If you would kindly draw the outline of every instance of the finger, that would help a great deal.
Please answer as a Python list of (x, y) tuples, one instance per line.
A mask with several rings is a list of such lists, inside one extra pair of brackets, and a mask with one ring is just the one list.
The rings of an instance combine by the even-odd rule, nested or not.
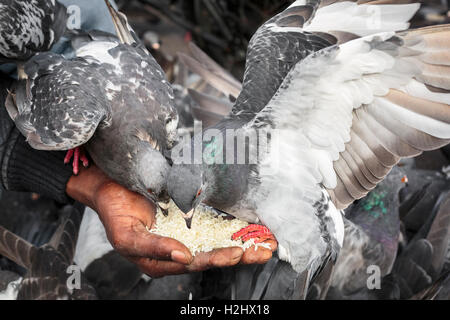
[(137, 265), (142, 272), (148, 275), (153, 278), (163, 277), (169, 275), (174, 275), (186, 273), (188, 272), (186, 265), (179, 263), (171, 261), (166, 261), (151, 259), (140, 257), (128, 257), (128, 259)]
[(272, 251), (266, 248), (259, 246), (255, 251), (255, 246), (253, 246), (245, 250), (241, 260), (241, 264), (262, 264), (267, 262), (272, 256)]
[(118, 240), (116, 242), (116, 249), (123, 254), (129, 256), (137, 256), (160, 260), (172, 260), (184, 264), (188, 264), (192, 262), (193, 258), (188, 248), (183, 244), (175, 239), (164, 237), (148, 232), (146, 228), (142, 225), (132, 228), (130, 232), (120, 235)]
[(239, 247), (230, 247), (226, 248), (218, 249), (208, 252), (201, 252), (196, 254), (193, 261), (187, 268), (190, 271), (201, 271), (205, 270), (209, 268), (218, 267), (226, 267), (236, 265), (240, 260), (243, 254), (243, 249)]
[(270, 239), (265, 241), (264, 242), (264, 243), (269, 244), (272, 252), (276, 251), (278, 247), (278, 242), (276, 240)]

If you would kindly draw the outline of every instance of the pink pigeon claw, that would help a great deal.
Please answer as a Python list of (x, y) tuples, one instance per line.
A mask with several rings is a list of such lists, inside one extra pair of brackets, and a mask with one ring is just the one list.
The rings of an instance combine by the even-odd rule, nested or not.
[(89, 163), (89, 161), (83, 150), (79, 147), (76, 147), (76, 148), (68, 150), (66, 155), (64, 159), (64, 164), (68, 164), (72, 158), (73, 156), (73, 163), (72, 161), (73, 171), (74, 175), (77, 175), (79, 171), (79, 161), (81, 161), (84, 167), (88, 167)]
[(255, 239), (255, 243), (257, 243), (270, 239), (275, 239), (274, 236), (267, 227), (257, 224), (250, 224), (232, 235), (232, 239), (235, 240), (239, 238), (241, 238), (244, 242), (252, 238)]

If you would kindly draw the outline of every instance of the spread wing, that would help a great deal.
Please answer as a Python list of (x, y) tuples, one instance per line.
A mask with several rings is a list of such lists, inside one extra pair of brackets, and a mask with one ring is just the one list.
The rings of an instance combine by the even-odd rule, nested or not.
[(12, 261), (23, 267), (27, 269), (31, 267), (32, 262), (39, 249), (27, 241), (18, 236), (4, 228), (0, 225), (0, 254), (6, 257)]
[(281, 134), (280, 153), (286, 157), (286, 170), (297, 173), (296, 184), (321, 184), (326, 188), (337, 208), (344, 208), (355, 200), (363, 197), (379, 183), (401, 158), (415, 156), (426, 150), (437, 149), (450, 141), (450, 57), (448, 53), (450, 46), (450, 25), (443, 25), (397, 33), (389, 32), (356, 39), (341, 45), (327, 48), (308, 57), (293, 68), (273, 98), (254, 123), (270, 120), (275, 128), (283, 128)]
[(109, 107), (105, 91), (106, 83), (105, 78), (99, 65), (89, 63), (82, 59), (66, 60), (61, 55), (50, 53), (43, 53), (34, 57), (24, 66), (28, 79), (20, 80), (8, 96), (6, 103), (7, 110), (18, 128), (33, 148), (44, 150), (67, 150), (83, 144), (89, 140), (100, 123), (107, 118)]
[[(412, 1), (358, 1), (345, 1), (298, 0), (294, 2), (291, 6), (262, 25), (253, 36), (247, 49), (246, 66), (242, 87), (226, 72), (194, 45), (191, 46), (192, 57), (180, 54), (180, 62), (188, 67), (191, 71), (200, 75), (204, 80), (227, 96), (239, 96), (232, 110), (232, 114), (250, 119), (268, 103), (277, 90), (292, 67), (310, 54), (326, 47), (385, 30), (393, 31), (405, 29), (409, 26), (407, 22), (419, 7), (417, 3), (404, 4)], [(190, 94), (203, 110), (193, 110), (201, 115), (201, 119), (215, 116), (212, 122), (217, 121), (222, 117), (222, 112), (216, 116), (204, 111), (216, 112), (218, 104), (222, 105), (221, 109), (227, 111), (228, 107), (216, 99), (194, 92)]]
[(335, 44), (343, 43), (349, 40), (383, 31), (394, 31), (408, 29), (408, 21), (420, 6), (416, 3), (399, 5), (398, 3), (415, 2), (390, 0), (378, 1), (343, 1), (333, 0), (298, 0), (285, 10), (272, 18), (262, 25), (252, 37), (247, 50), (246, 66), (244, 75), (243, 88), (232, 111), (233, 115), (248, 116), (251, 120), (256, 113), (263, 109), (275, 93), (292, 67), (312, 53)]
[(80, 274), (80, 289), (71, 291), (67, 285), (67, 280), (70, 275), (69, 266), (74, 265), (73, 261), (81, 220), (81, 214), (79, 210), (74, 207), (68, 206), (64, 210), (60, 225), (57, 229), (48, 243), (39, 249), (38, 254), (34, 257), (33, 262), (26, 276), (23, 280), (18, 295), (18, 299), (50, 300), (61, 299), (89, 300), (96, 299), (96, 293), (89, 283), (85, 279), (83, 274)]

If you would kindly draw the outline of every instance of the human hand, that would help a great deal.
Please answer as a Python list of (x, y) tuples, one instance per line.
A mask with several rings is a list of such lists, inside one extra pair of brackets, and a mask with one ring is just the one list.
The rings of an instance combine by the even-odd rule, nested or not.
[(90, 168), (84, 169), (76, 176), (71, 176), (66, 189), (68, 195), (94, 209), (98, 214), (105, 228), (109, 241), (118, 252), (136, 264), (145, 273), (153, 277), (199, 271), (215, 267), (225, 267), (237, 264), (265, 263), (270, 259), (277, 246), (276, 241), (268, 240), (272, 250), (260, 247), (256, 251), (251, 248), (245, 251), (239, 247), (222, 248), (207, 252), (197, 253), (194, 258), (188, 248), (177, 240), (149, 233), (147, 228), (151, 229), (155, 223), (155, 205), (141, 195), (127, 189), (110, 179), (93, 164)]

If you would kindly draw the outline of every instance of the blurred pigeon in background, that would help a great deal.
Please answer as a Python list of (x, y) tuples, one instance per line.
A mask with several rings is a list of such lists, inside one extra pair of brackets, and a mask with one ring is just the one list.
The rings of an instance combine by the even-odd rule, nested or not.
[(0, 271), (0, 277), (4, 291), (0, 293), (3, 298), (25, 300), (37, 299), (41, 300), (72, 299), (96, 299), (96, 293), (80, 273), (80, 289), (72, 290), (67, 286), (68, 278), (72, 275), (68, 271), (69, 266), (73, 266), (73, 259), (81, 218), (80, 211), (73, 207), (67, 206), (61, 218), (61, 222), (49, 242), (39, 247), (32, 244), (0, 226), (0, 254), (4, 256), (26, 269), (26, 274), (23, 278), (19, 276), (13, 277), (12, 271)]
[[(445, 274), (444, 266), (450, 238), (450, 219), (448, 203), (450, 192), (450, 183), (444, 176), (432, 171), (403, 168), (394, 170), (375, 190), (348, 209), (346, 215), (353, 225), (362, 230), (369, 238), (350, 232), (346, 233), (343, 247), (337, 262), (332, 285), (328, 297), (334, 299), (408, 299), (419, 292)], [(376, 266), (380, 268), (380, 273), (383, 277), (380, 290), (370, 290), (367, 286), (366, 282), (369, 275), (367, 271), (369, 266)], [(380, 193), (379, 187), (395, 181), (405, 185), (399, 192), (392, 192)], [(419, 208), (421, 216), (416, 216), (415, 224), (411, 224), (411, 215), (407, 221), (403, 218)], [(405, 172), (403, 183), (398, 182), (399, 175), (394, 176), (396, 172)], [(386, 221), (390, 226), (370, 221), (374, 214), (378, 216), (375, 221)], [(360, 243), (362, 250), (355, 250), (355, 245)], [(394, 206), (385, 205), (394, 202)], [(378, 192), (373, 196), (374, 191)], [(392, 255), (393, 250), (397, 251)]]
[(399, 192), (405, 185), (405, 171), (395, 166), (385, 180), (381, 183), (365, 197), (361, 199), (346, 210), (344, 221), (345, 229), (344, 243), (336, 263), (331, 286), (344, 294), (353, 292), (366, 286), (368, 266), (378, 266), (381, 277), (390, 273), (397, 253), (400, 231), (400, 221), (398, 209), (399, 205)]

